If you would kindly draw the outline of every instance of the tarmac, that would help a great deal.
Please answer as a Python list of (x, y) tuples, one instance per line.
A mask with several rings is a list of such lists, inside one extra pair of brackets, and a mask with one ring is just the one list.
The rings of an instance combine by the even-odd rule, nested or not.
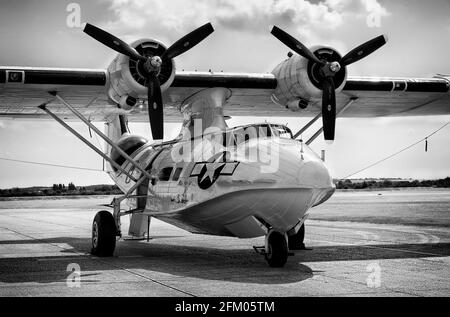
[[(404, 225), (347, 221), (307, 220), (305, 244), (313, 250), (296, 251), (284, 268), (269, 268), (263, 257), (255, 253), (252, 247), (264, 245), (264, 238), (250, 239), (241, 239), (191, 234), (155, 219), (151, 220), (151, 241), (118, 241), (114, 257), (102, 258), (90, 255), (91, 222), (97, 210), (83, 205), (82, 200), (73, 200), (70, 206), (47, 206), (45, 201), (37, 201), (35, 209), (29, 206), (1, 207), (0, 212), (0, 296), (215, 296), (219, 297), (238, 296), (264, 297), (269, 296), (450, 296), (450, 229), (447, 223), (441, 226)], [(123, 226), (127, 227), (127, 218), (123, 218)]]

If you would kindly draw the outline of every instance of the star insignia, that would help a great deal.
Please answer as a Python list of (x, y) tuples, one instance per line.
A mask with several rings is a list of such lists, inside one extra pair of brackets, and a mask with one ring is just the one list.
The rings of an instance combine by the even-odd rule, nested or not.
[(203, 189), (207, 189), (213, 185), (221, 175), (232, 176), (239, 162), (226, 160), (227, 155), (225, 154), (228, 152), (224, 152), (215, 155), (205, 162), (197, 162), (194, 166), (192, 171), (189, 177), (197, 177), (198, 186)]

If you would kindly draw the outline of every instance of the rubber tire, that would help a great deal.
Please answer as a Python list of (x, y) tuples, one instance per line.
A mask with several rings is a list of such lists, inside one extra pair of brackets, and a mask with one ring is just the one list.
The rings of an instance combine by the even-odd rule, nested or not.
[(303, 223), (302, 225), (298, 232), (294, 235), (288, 237), (288, 242), (289, 250), (304, 250), (305, 248), (304, 242), (305, 232), (305, 226)]
[(288, 247), (287, 242), (284, 235), (278, 232), (272, 232), (269, 237), (268, 240), (269, 253), (265, 253), (265, 258), (270, 267), (282, 267), (286, 264), (288, 256)]
[[(109, 211), (102, 210), (96, 214), (93, 221), (92, 232), (92, 245), (91, 254), (102, 257), (109, 257), (113, 255), (115, 249), (116, 241), (116, 235), (117, 231), (115, 221), (113, 216)], [(94, 234), (95, 226), (97, 226), (97, 242), (95, 245), (94, 238)]]

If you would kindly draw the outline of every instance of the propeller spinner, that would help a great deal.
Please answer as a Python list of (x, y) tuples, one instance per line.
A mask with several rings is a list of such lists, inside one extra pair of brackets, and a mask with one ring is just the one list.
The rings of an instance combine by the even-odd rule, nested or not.
[(325, 140), (329, 141), (333, 141), (335, 136), (336, 104), (335, 87), (333, 77), (343, 68), (366, 57), (387, 43), (387, 36), (381, 35), (360, 45), (352, 50), (343, 57), (339, 61), (329, 62), (318, 59), (308, 48), (299, 41), (275, 25), (270, 33), (284, 44), (301, 56), (305, 58), (311, 62), (319, 65), (321, 74), (323, 78), (322, 85), (322, 116), (324, 136)]
[(198, 44), (215, 31), (210, 23), (205, 24), (181, 38), (172, 45), (160, 56), (155, 56), (145, 57), (138, 53), (133, 47), (111, 34), (91, 24), (87, 23), (84, 29), (85, 33), (110, 48), (135, 60), (142, 61), (147, 76), (148, 94), (148, 108), (149, 120), (152, 133), (153, 139), (163, 139), (163, 125), (164, 121), (163, 114), (163, 103), (160, 83), (158, 79), (158, 75), (160, 71), (164, 59), (172, 59), (186, 52)]

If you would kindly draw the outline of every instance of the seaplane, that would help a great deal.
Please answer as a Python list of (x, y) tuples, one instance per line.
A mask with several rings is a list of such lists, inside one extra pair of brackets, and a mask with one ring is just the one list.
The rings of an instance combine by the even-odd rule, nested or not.
[[(106, 69), (68, 69), (0, 66), (0, 118), (23, 120), (54, 120), (97, 153), (107, 162), (106, 171), (124, 194), (113, 199), (109, 210), (98, 211), (93, 221), (91, 254), (104, 257), (113, 256), (117, 241), (130, 237), (142, 239), (150, 236), (150, 219), (155, 218), (193, 233), (241, 238), (265, 237), (265, 245), (254, 249), (263, 256), (270, 267), (283, 267), (294, 251), (304, 249), (305, 221), (310, 211), (330, 198), (335, 190), (332, 177), (323, 160), (309, 146), (322, 132), (326, 141), (334, 141), (337, 118), (353, 118), (438, 115), (450, 115), (450, 78), (440, 74), (430, 78), (381, 78), (348, 76), (347, 67), (380, 49), (387, 41), (386, 36), (381, 35), (360, 45), (342, 56), (336, 49), (324, 45), (308, 47), (276, 25), (271, 30), (271, 35), (289, 48), (288, 56), (270, 73), (244, 73), (176, 71), (175, 59), (207, 38), (214, 30), (209, 22), (168, 46), (156, 39), (144, 38), (129, 44), (88, 22), (82, 30), (89, 36), (118, 53)], [(82, 122), (105, 141), (105, 149), (100, 149), (68, 124), (76, 120)], [(294, 132), (284, 125), (270, 123), (270, 117), (311, 117), (307, 124)], [(249, 116), (261, 118), (261, 123), (229, 128), (226, 122), (230, 116)], [(131, 133), (129, 122), (147, 122), (151, 125), (152, 140)], [(174, 140), (164, 141), (164, 122), (177, 122), (181, 124), (180, 132)], [(302, 134), (321, 118), (323, 126), (307, 141), (302, 140)], [(128, 235), (122, 235), (121, 219), (130, 216)], [(99, 130), (94, 123), (105, 123), (104, 131)]]

